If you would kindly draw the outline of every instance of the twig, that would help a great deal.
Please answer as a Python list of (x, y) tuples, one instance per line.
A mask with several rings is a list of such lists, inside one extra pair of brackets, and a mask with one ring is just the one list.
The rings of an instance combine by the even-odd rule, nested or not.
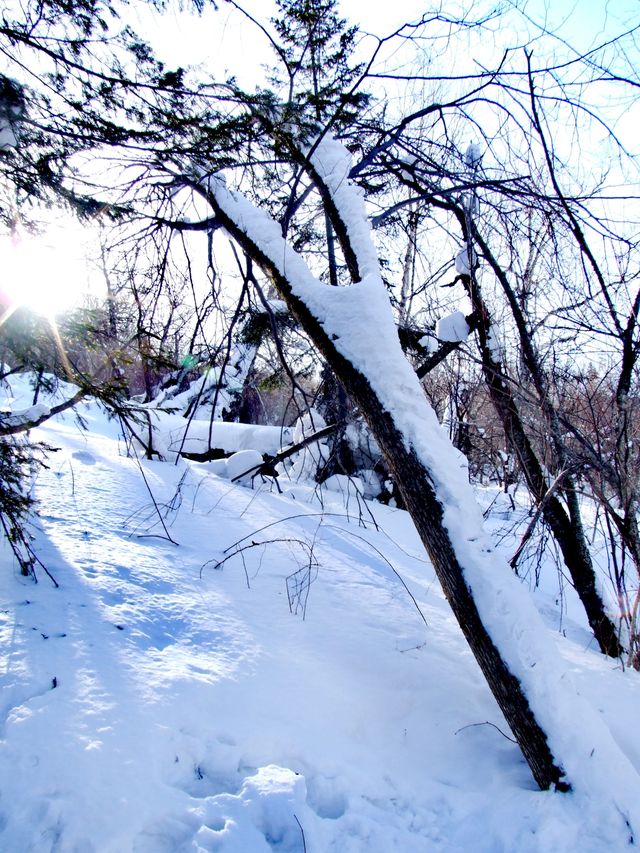
[(296, 814), (294, 812), (293, 816), (297, 823), (301, 832), (303, 848), (303, 853), (306, 853), (307, 850), (305, 836), (304, 831), (300, 822)]
[[(31, 576), (36, 584), (38, 580), (35, 570), (35, 564), (39, 565), (52, 582), (55, 588), (59, 588), (59, 584), (44, 563), (37, 555), (30, 543), (28, 538), (29, 534), (25, 531), (21, 525), (16, 527), (14, 522), (10, 521), (11, 527), (7, 526), (7, 520), (4, 513), (0, 513), (0, 523), (4, 531), (6, 539), (10, 546), (24, 576)], [(26, 556), (20, 553), (20, 543), (26, 552)]]
[[(225, 553), (235, 546), (237, 549), (220, 560), (216, 561), (213, 570), (219, 570), (229, 560), (238, 555), (242, 555), (243, 564), (248, 588), (250, 588), (249, 576), (244, 558), (244, 552), (260, 546), (278, 543), (296, 543), (309, 550), (311, 560), (313, 557), (313, 549), (308, 543), (301, 539), (290, 537), (282, 537), (261, 541), (253, 541), (247, 545), (237, 547), (238, 543), (225, 550)], [(214, 563), (213, 559), (207, 561), (201, 566), (200, 573), (201, 578), (203, 571), (209, 565)]]
[[(246, 540), (277, 524), (299, 518), (307, 518), (320, 517), (318, 529), (322, 526), (353, 536), (363, 542), (376, 552), (381, 559), (386, 563), (398, 579), (411, 599), (426, 627), (428, 627), (428, 623), (415, 597), (398, 571), (388, 559), (377, 547), (360, 535), (350, 530), (333, 525), (323, 524), (325, 517), (349, 518), (343, 514), (335, 513), (302, 513), (272, 522), (240, 539), (224, 550), (225, 557), (215, 563), (214, 569), (219, 569), (227, 561), (238, 554), (243, 554), (246, 550), (263, 545), (281, 542), (297, 543), (309, 550), (309, 572), (313, 563), (313, 546), (299, 538), (281, 537), (258, 542), (253, 540), (247, 545), (240, 545)], [(210, 559), (202, 565), (200, 572), (201, 578), (203, 569), (215, 561)], [(314, 538), (314, 543), (317, 536), (317, 529)], [(247, 574), (247, 583), (249, 587), (249, 580)]]
[(178, 543), (171, 536), (160, 511), (160, 509), (154, 496), (135, 448), (133, 447), (136, 462), (156, 512), (168, 540), (174, 545), (178, 546)]
[(543, 512), (546, 505), (551, 497), (559, 487), (562, 481), (572, 470), (568, 468), (561, 471), (551, 484), (538, 505), (534, 514), (526, 530), (516, 551), (510, 561), (510, 565), (512, 569), (516, 570), (518, 561), (525, 547), (531, 536), (540, 517)]
[(402, 577), (392, 564), (380, 550), (362, 536), (350, 530), (338, 527), (334, 525), (324, 525), (331, 529), (338, 530), (343, 533), (346, 533), (360, 540), (373, 549), (378, 555), (391, 569), (400, 582), (411, 599), (415, 607), (427, 628), (429, 627), (425, 616), (411, 591)]
[(494, 728), (506, 739), (512, 743), (518, 745), (517, 741), (509, 736), (504, 732), (495, 724), (489, 721), (482, 722), (474, 723), (463, 726), (454, 733), (455, 735), (464, 730), (469, 728), (482, 726), (486, 725), (490, 726)]
[(300, 513), (271, 522), (255, 530), (238, 540), (223, 551), (225, 553), (251, 537), (259, 534), (272, 527), (285, 522), (292, 521), (302, 518), (319, 518), (330, 517), (346, 519), (351, 522), (351, 517), (344, 513), (321, 512), (319, 513)]

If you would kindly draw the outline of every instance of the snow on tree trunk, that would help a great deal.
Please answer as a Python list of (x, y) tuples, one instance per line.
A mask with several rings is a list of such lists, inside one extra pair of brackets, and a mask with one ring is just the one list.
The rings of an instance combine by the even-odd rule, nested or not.
[(528, 594), (483, 534), (482, 516), (458, 456), (427, 401), (415, 373), (403, 355), (364, 210), (361, 191), (349, 182), (350, 156), (336, 141), (325, 137), (309, 157), (311, 173), (329, 210), (355, 281), (351, 287), (329, 287), (315, 279), (302, 258), (284, 241), (280, 227), (270, 216), (227, 187), (221, 176), (203, 178), (201, 186), (225, 229), (265, 271), (363, 413), (390, 466), (447, 597), (474, 654), (541, 788), (571, 786), (587, 798), (612, 798), (626, 826), (640, 832), (640, 779), (592, 708), (578, 694)]

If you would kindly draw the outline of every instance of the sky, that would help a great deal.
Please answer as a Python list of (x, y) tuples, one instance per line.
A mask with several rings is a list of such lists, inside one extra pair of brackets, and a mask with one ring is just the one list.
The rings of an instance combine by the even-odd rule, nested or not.
[[(408, 72), (412, 63), (432, 62), (436, 51), (442, 54), (439, 67), (458, 74), (478, 70), (479, 66), (493, 68), (506, 48), (529, 45), (542, 65), (544, 53), (554, 49), (563, 59), (571, 54), (566, 45), (571, 45), (577, 52), (585, 52), (640, 23), (639, 0), (532, 0), (474, 0), (450, 0), (441, 8), (448, 18), (478, 18), (497, 7), (505, 11), (481, 33), (470, 31), (465, 50), (459, 48), (448, 62), (448, 43), (444, 39), (436, 46), (431, 41), (409, 45), (406, 40), (394, 40), (383, 53), (388, 70)], [(266, 85), (264, 67), (273, 63), (274, 55), (264, 32), (224, 0), (218, 0), (215, 8), (209, 5), (201, 16), (187, 11), (173, 0), (159, 21), (150, 4), (135, 4), (131, 10), (134, 17), (133, 24), (154, 43), (160, 55), (169, 66), (201, 65), (220, 80), (233, 74), (240, 86), (250, 91), (258, 85)], [(362, 34), (357, 57), (361, 61), (369, 58), (377, 43), (371, 36), (388, 37), (405, 23), (418, 20), (430, 8), (426, 0), (396, 0), (392, 3), (372, 4), (357, 0), (340, 0), (339, 10), (349, 23), (356, 25)], [(398, 99), (401, 110), (406, 99), (411, 103), (423, 95), (423, 87), (368, 80), (367, 89), (389, 100)], [(613, 102), (607, 120), (632, 141), (636, 138), (634, 125), (639, 116), (625, 104), (615, 112)], [(269, 20), (277, 11), (275, 0), (246, 0), (241, 5), (261, 24), (270, 29)], [(446, 24), (430, 26), (430, 33), (448, 34)], [(557, 36), (554, 41), (539, 38), (544, 28)], [(607, 61), (615, 63), (613, 51), (609, 51)], [(601, 90), (587, 92), (601, 99)], [(455, 44), (462, 44), (458, 33)]]
[[(150, 4), (132, 4), (127, 11), (132, 25), (155, 46), (160, 56), (169, 67), (201, 65), (219, 79), (234, 74), (239, 84), (249, 90), (265, 82), (264, 66), (274, 60), (265, 34), (224, 0), (218, 0), (217, 9), (209, 5), (202, 16), (186, 11), (183, 4), (171, 0), (165, 14), (159, 17)], [(516, 16), (501, 19), (500, 26), (494, 26), (492, 39), (484, 32), (482, 38), (469, 41), (470, 48), (465, 56), (457, 55), (450, 71), (457, 73), (476, 68), (478, 62), (490, 67), (503, 46), (527, 42), (526, 28), (535, 33), (537, 24), (557, 33), (559, 38), (570, 42), (580, 51), (585, 51), (639, 20), (637, 0), (562, 0), (553, 4), (539, 0), (505, 0), (504, 7), (518, 7), (532, 22), (529, 26), (521, 15), (517, 17), (519, 31), (503, 26), (508, 19), (515, 25)], [(360, 0), (340, 0), (340, 12), (349, 22), (357, 25), (363, 34), (360, 46), (363, 58), (368, 56), (377, 42), (367, 34), (390, 35), (405, 22), (417, 20), (427, 7), (424, 0), (396, 0), (392, 3), (366, 5)], [(77, 246), (61, 248), (61, 240), (57, 238), (44, 240), (33, 263), (41, 269), (60, 269), (69, 278), (72, 271), (80, 289), (87, 278), (86, 271), (77, 259)], [(633, 141), (638, 138), (634, 127), (638, 120), (637, 110), (611, 104), (609, 121), (620, 134)], [(367, 86), (390, 100), (397, 99), (401, 110), (405, 99), (412, 104), (422, 95), (421, 88), (386, 82)], [(277, 11), (275, 0), (245, 0), (244, 7), (268, 28), (269, 18)], [(466, 4), (475, 16), (482, 13), (483, 3), (468, 4), (450, 0), (444, 10), (454, 18)], [(389, 68), (399, 68), (406, 63), (395, 47), (387, 53)], [(600, 157), (596, 140), (590, 139), (591, 155)], [(80, 244), (80, 237), (69, 234), (71, 244)], [(434, 45), (426, 44), (423, 55), (428, 57)], [(534, 50), (539, 57), (543, 46), (534, 44)], [(441, 66), (447, 68), (446, 45)], [(46, 242), (56, 244), (51, 251), (47, 250)], [(71, 271), (69, 258), (76, 255)], [(6, 247), (7, 254), (12, 255), (13, 246)], [(622, 188), (619, 192), (624, 193), (624, 182), (616, 181)], [(593, 88), (588, 95), (599, 96)], [(407, 48), (407, 42), (399, 42), (403, 49)], [(6, 264), (3, 279), (9, 274)], [(67, 225), (70, 232), (79, 230)]]
[[(182, 10), (174, 3), (170, 5), (157, 32), (161, 51), (169, 63), (182, 64), (205, 62), (217, 70), (227, 68), (241, 75), (244, 68), (255, 79), (254, 70), (262, 62), (271, 60), (270, 51), (262, 34), (228, 4), (220, 0), (217, 11), (210, 5), (201, 16)], [(504, 8), (517, 8), (532, 21), (532, 32), (538, 25), (555, 32), (580, 50), (586, 50), (624, 28), (640, 23), (637, 0), (563, 0), (551, 3), (546, 0), (507, 0), (500, 5)], [(361, 32), (384, 36), (389, 35), (404, 23), (418, 20), (429, 7), (425, 0), (396, 0), (392, 3), (377, 4), (365, 3), (361, 0), (341, 0), (339, 10), (350, 24), (357, 25)], [(277, 12), (274, 0), (246, 0), (243, 7), (261, 23), (268, 24), (269, 18)], [(474, 16), (499, 4), (481, 3), (448, 2), (444, 10), (447, 15), (453, 17), (470, 9)], [(137, 4), (132, 11), (144, 28), (150, 26), (151, 17), (158, 19), (149, 6)], [(502, 34), (511, 40), (516, 32), (512, 30)]]
[[(411, 72), (411, 63), (429, 63), (448, 74), (461, 74), (495, 66), (505, 49), (529, 44), (533, 51), (534, 61), (544, 65), (544, 51), (555, 50), (563, 59), (572, 55), (565, 45), (570, 44), (579, 52), (585, 52), (631, 27), (640, 24), (638, 0), (519, 0), (476, 1), (448, 0), (442, 12), (452, 18), (463, 17), (465, 8), (475, 18), (498, 5), (513, 12), (490, 23), (482, 33), (470, 31), (464, 51), (464, 36), (456, 35), (457, 52), (449, 63), (448, 41), (408, 44), (406, 40), (395, 40), (384, 52), (387, 70)], [(169, 66), (202, 65), (219, 79), (233, 74), (241, 86), (250, 91), (258, 85), (266, 86), (264, 66), (273, 63), (273, 53), (263, 32), (224, 0), (219, 0), (216, 10), (210, 5), (201, 16), (181, 10), (174, 1), (157, 25), (148, 4), (136, 4), (135, 9), (139, 26), (154, 42)], [(340, 0), (339, 12), (362, 32), (359, 59), (368, 58), (377, 43), (370, 33), (380, 36), (390, 35), (406, 22), (418, 20), (428, 7), (426, 0), (396, 0), (392, 3), (366, 4), (361, 0)], [(610, 90), (599, 86), (591, 86), (583, 93), (590, 104), (606, 110), (606, 120), (627, 144), (640, 149), (637, 140), (638, 107), (627, 102), (616, 103)], [(369, 80), (366, 88), (397, 107), (399, 111), (413, 110), (421, 98), (433, 96), (433, 86)], [(582, 153), (582, 167), (590, 160), (596, 163), (612, 156), (608, 145), (601, 145), (603, 134), (595, 126)], [(244, 0), (243, 7), (262, 24), (269, 29), (269, 19), (277, 10), (275, 0)], [(628, 174), (619, 179), (611, 175), (612, 195), (624, 194)], [(540, 39), (543, 28), (555, 34), (556, 40)], [(446, 35), (446, 25), (429, 28)], [(608, 51), (607, 62), (615, 63), (614, 51)], [(567, 136), (567, 150), (575, 141)]]

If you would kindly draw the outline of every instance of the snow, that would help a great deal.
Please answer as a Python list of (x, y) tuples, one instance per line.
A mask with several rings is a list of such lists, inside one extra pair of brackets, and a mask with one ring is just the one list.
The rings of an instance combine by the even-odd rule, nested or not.
[(206, 417), (210, 416), (212, 399), (216, 403), (215, 414), (216, 418), (223, 416), (225, 410), (229, 411), (236, 396), (241, 393), (247, 377), (252, 368), (257, 351), (257, 345), (235, 341), (229, 350), (224, 369), (213, 366), (202, 367), (203, 375), (192, 381), (186, 389), (180, 392), (177, 385), (170, 385), (159, 393), (150, 405), (151, 409), (161, 406), (186, 414), (187, 412)]
[[(329, 457), (329, 445), (327, 440), (311, 442), (288, 461), (281, 465), (281, 472), (296, 482), (302, 480), (313, 479), (317, 470)], [(326, 423), (321, 414), (316, 409), (312, 408), (298, 419), (294, 426), (292, 443), (297, 444), (325, 427)]]
[(476, 168), (480, 165), (483, 155), (483, 148), (477, 143), (471, 142), (466, 149), (464, 156), (464, 161), (465, 165), (472, 169)]
[[(270, 311), (275, 314), (288, 314), (288, 309), (286, 304), (283, 300), (279, 299), (269, 299), (266, 303)], [(266, 312), (266, 308), (262, 305), (257, 309), (262, 312)]]
[(451, 342), (463, 342), (467, 340), (470, 331), (464, 315), (460, 311), (456, 311), (448, 315), (439, 319), (436, 324), (436, 336), (440, 341)]
[(364, 192), (347, 178), (351, 170), (351, 157), (343, 146), (330, 136), (325, 136), (318, 145), (311, 157), (311, 162), (329, 190), (343, 222), (348, 225), (349, 237), (353, 249), (357, 257), (361, 279), (370, 276), (379, 277), (379, 263), (376, 249), (372, 242), (370, 225), (364, 210)]
[(249, 473), (247, 477), (250, 481), (252, 474), (258, 473), (256, 469), (263, 463), (263, 454), (255, 450), (247, 449), (232, 454), (226, 461), (226, 475), (228, 479), (233, 480), (240, 479), (244, 480), (243, 475)]
[(10, 126), (0, 126), (0, 150), (4, 150), (14, 148), (17, 143), (17, 139), (13, 130)]
[(437, 335), (432, 334), (428, 333), (421, 337), (418, 343), (424, 349), (429, 353), (435, 353), (438, 349), (438, 344)]
[(326, 422), (320, 413), (315, 408), (311, 408), (308, 412), (304, 413), (295, 423), (293, 434), (293, 443), (298, 444), (305, 438), (311, 436), (315, 433), (326, 427)]
[[(0, 850), (153, 853), (192, 851), (318, 853), (447, 852), (598, 853), (627, 850), (627, 831), (611, 798), (537, 792), (518, 748), (500, 733), (509, 731), (446, 604), (407, 513), (374, 504), (348, 510), (341, 492), (282, 480), (283, 494), (237, 486), (210, 473), (209, 465), (139, 460), (126, 456), (118, 425), (92, 402), (78, 406), (88, 431), (67, 411), (33, 433), (58, 449), (33, 485), (43, 516), (34, 544), (61, 587), (55, 590), (43, 574), (37, 586), (20, 576), (6, 545), (0, 553)], [(569, 590), (569, 613), (562, 618), (553, 596), (539, 593), (537, 603), (554, 629), (561, 618), (564, 633), (553, 640), (563, 667), (575, 678), (586, 706), (614, 741), (593, 745), (604, 752), (602, 786), (615, 790), (624, 761), (640, 767), (637, 721), (640, 679), (594, 652)], [(290, 611), (288, 595), (294, 574), (309, 581), (305, 618)], [(175, 543), (165, 537), (139, 464)], [(568, 720), (569, 730), (593, 726), (586, 716)], [(241, 542), (252, 547), (214, 569)], [(426, 626), (398, 576), (407, 584), (426, 620)], [(561, 685), (547, 699), (561, 706)]]
[(502, 349), (493, 324), (487, 337), (487, 343), (493, 359), (496, 363), (500, 363), (502, 360)]
[(0, 416), (6, 426), (18, 426), (33, 422), (48, 415), (50, 411), (49, 407), (42, 403), (39, 403), (22, 410), (13, 411), (9, 414), (0, 413)]
[(322, 484), (325, 489), (347, 495), (350, 491), (355, 494), (364, 494), (364, 487), (360, 477), (351, 477), (341, 474), (334, 474), (327, 478)]
[(183, 452), (196, 453), (204, 453), (210, 447), (232, 453), (244, 450), (256, 450), (262, 453), (275, 454), (283, 445), (288, 443), (292, 431), (287, 428), (216, 421), (212, 425), (208, 419), (193, 419), (189, 421), (178, 415), (170, 418), (153, 413), (157, 423), (157, 431), (166, 437), (168, 449), (175, 454), (182, 447)]
[(466, 243), (455, 257), (455, 268), (457, 273), (461, 275), (471, 275), (471, 266), (475, 264), (477, 257), (472, 247), (470, 250)]
[(465, 467), (461, 466), (400, 347), (389, 300), (379, 269), (361, 192), (349, 182), (350, 155), (334, 140), (325, 138), (316, 148), (312, 160), (332, 191), (358, 259), (362, 280), (349, 287), (330, 288), (315, 279), (302, 258), (282, 239), (277, 223), (239, 194), (228, 190), (224, 182), (215, 179), (209, 184), (217, 205), (243, 229), (290, 283), (293, 292), (321, 322), (336, 347), (365, 376), (407, 443), (429, 471), (444, 514), (443, 520), (483, 621), (511, 672), (519, 679), (536, 718), (548, 736), (549, 747), (574, 787), (573, 800), (585, 814), (606, 801), (611, 819), (612, 838), (626, 832), (640, 838), (640, 778), (597, 715), (580, 694), (567, 667), (561, 663), (555, 642), (544, 632), (533, 605), (504, 560), (497, 556), (483, 529), (482, 517), (470, 488)]

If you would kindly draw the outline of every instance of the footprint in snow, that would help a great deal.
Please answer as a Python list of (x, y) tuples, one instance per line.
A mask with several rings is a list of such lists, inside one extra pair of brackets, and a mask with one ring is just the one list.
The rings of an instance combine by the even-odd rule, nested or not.
[(77, 451), (72, 453), (72, 457), (85, 464), (91, 465), (96, 464), (96, 460), (94, 456), (90, 453), (86, 451)]

